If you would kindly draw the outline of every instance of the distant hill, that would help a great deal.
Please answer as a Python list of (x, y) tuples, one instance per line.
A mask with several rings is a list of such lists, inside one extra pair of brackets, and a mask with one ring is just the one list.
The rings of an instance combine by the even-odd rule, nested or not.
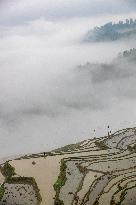
[(132, 37), (136, 36), (136, 20), (130, 19), (126, 19), (126, 21), (125, 22), (121, 21), (117, 22), (119, 23), (114, 23), (110, 22), (100, 27), (96, 27), (92, 30), (89, 31), (86, 35), (84, 39), (84, 41), (89, 42), (95, 42), (110, 41), (114, 41), (125, 38)]
[[(76, 77), (80, 79), (79, 75), (80, 76), (86, 76), (86, 79), (92, 79), (90, 80), (94, 83), (101, 83), (109, 80), (116, 81), (120, 81), (124, 79), (128, 79), (130, 77), (135, 76), (135, 72), (136, 56), (136, 50), (134, 47), (133, 49), (127, 50), (121, 53), (116, 57), (118, 58), (113, 59), (113, 61), (109, 63), (91, 63), (87, 62), (86, 64), (82, 65), (80, 65), (75, 69)], [(80, 85), (83, 82), (79, 82)]]
[(104, 137), (85, 140), (77, 144), (72, 144), (56, 150), (46, 153), (45, 152), (37, 154), (29, 155), (13, 160), (8, 161), (0, 166), (0, 205), (25, 205), (71, 205), (69, 204), (78, 205), (134, 205), (136, 201), (136, 128), (127, 128), (113, 133), (109, 130), (108, 135)]

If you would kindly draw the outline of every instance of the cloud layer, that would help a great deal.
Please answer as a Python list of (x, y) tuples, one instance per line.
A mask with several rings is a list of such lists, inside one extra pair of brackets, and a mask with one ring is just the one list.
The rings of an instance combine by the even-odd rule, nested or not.
[(55, 1), (29, 1), (24, 0), (20, 1), (15, 0), (11, 1), (0, 1), (0, 11), (1, 15), (0, 24), (0, 115), (0, 144), (1, 156), (18, 153), (31, 152), (42, 150), (48, 150), (55, 147), (93, 136), (94, 133), (90, 133), (90, 129), (97, 128), (97, 135), (105, 134), (105, 128), (107, 123), (111, 123), (114, 129), (120, 127), (127, 126), (135, 123), (135, 111), (133, 110), (135, 106), (135, 69), (134, 64), (129, 61), (112, 61), (117, 57), (118, 53), (136, 46), (136, 42), (129, 39), (115, 43), (85, 44), (80, 43), (85, 33), (93, 27), (102, 25), (109, 21), (117, 21), (132, 17), (136, 18), (135, 8), (125, 0), (118, 1), (106, 0), (73, 0), (65, 1), (61, 0)]
[(36, 20), (36, 19), (40, 18), (44, 18), (50, 20), (64, 19), (71, 18), (88, 17), (112, 14), (128, 13), (136, 10), (133, 7), (128, 1), (124, 0), (119, 1), (115, 0), (114, 1), (110, 0), (77, 0), (72, 0), (66, 1), (60, 0), (54, 1), (56, 0), (45, 0), (47, 1), (41, 0), (40, 2), (37, 0), (29, 1), (29, 2), (25, 0), (19, 1), (15, 0), (11, 1), (5, 0), (7, 1), (1, 1), (1, 18), (0, 23), (2, 24), (6, 24), (10, 25), (24, 23), (28, 21)]

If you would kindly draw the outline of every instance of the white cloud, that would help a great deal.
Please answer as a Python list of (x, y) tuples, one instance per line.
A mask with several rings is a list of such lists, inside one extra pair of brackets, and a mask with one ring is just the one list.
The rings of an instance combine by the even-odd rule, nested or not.
[[(111, 20), (116, 21), (131, 17), (136, 17), (136, 13), (128, 12), (128, 8), (122, 10), (120, 14), (114, 14), (119, 12), (121, 3), (116, 1), (106, 0), (91, 0), (47, 1), (28, 1), (24, 0), (18, 1), (14, 0), (9, 2), (1, 7), (0, 34), (0, 129), (0, 136), (1, 140), (0, 149), (3, 154), (10, 153), (35, 151), (53, 147), (55, 142), (56, 146), (82, 139), (90, 133), (90, 127), (100, 127), (100, 133), (104, 133), (103, 128), (110, 120), (114, 128), (120, 126), (125, 126), (132, 117), (133, 123), (135, 114), (132, 110), (134, 106), (132, 99), (119, 102), (115, 96), (110, 96), (111, 104), (107, 100), (108, 105), (106, 110), (102, 111), (106, 104), (103, 98), (103, 92), (99, 93), (100, 87), (89, 87), (85, 77), (83, 86), (80, 79), (74, 82), (73, 74), (73, 70), (77, 65), (86, 63), (87, 61), (92, 62), (110, 62), (119, 52), (134, 46), (134, 42), (130, 41), (125, 42), (93, 44), (89, 45), (80, 43), (81, 37), (91, 28), (97, 25), (101, 25)], [(113, 15), (109, 15), (111, 7), (113, 10)], [(98, 101), (101, 101), (101, 107), (97, 106)], [(123, 106), (124, 114), (119, 107)], [(130, 110), (131, 116), (127, 116)], [(125, 109), (130, 106), (131, 110)], [(14, 147), (15, 141), (18, 146)], [(120, 117), (117, 116), (120, 110)], [(94, 110), (90, 109), (91, 105)], [(2, 146), (6, 143), (6, 147)], [(82, 108), (87, 107), (87, 110)]]
[(116, 0), (84, 0), (39, 0), (28, 0), (30, 1), (25, 0), (17, 1), (19, 0), (14, 0), (12, 1), (5, 1), (5, 7), (1, 7), (1, 16), (0, 23), (3, 24), (8, 24), (8, 25), (25, 23), (25, 22), (37, 19), (42, 17), (49, 20), (53, 20), (70, 18), (95, 16), (99, 16), (107, 14), (111, 14), (128, 13), (132, 11), (132, 10), (135, 11), (134, 7), (128, 6), (128, 3), (123, 0), (118, 1)]

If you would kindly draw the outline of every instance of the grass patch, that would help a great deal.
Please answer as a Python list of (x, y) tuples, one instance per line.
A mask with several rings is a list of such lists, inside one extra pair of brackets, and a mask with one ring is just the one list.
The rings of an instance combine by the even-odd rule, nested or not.
[(66, 176), (66, 167), (67, 169), (66, 162), (63, 160), (61, 160), (60, 174), (59, 175), (57, 180), (53, 186), (55, 191), (56, 191), (55, 201), (54, 205), (64, 205), (63, 200), (62, 202), (59, 198), (60, 191), (63, 186), (64, 186), (67, 179)]

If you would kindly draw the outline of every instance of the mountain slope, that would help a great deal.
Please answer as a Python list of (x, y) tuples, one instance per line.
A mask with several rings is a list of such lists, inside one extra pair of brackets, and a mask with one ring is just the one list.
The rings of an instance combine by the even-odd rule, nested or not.
[(72, 144), (48, 153), (42, 153), (24, 156), (20, 158), (6, 162), (7, 163), (1, 165), (1, 169), (0, 181), (1, 185), (0, 192), (0, 205), (9, 205), (18, 204), (20, 205), (29, 204), (38, 205), (36, 204), (47, 205), (59, 205), (63, 204), (68, 205), (72, 204), (75, 205), (94, 205), (98, 204), (102, 205), (119, 204), (127, 205), (128, 204), (135, 205), (136, 185), (135, 181), (136, 179), (136, 128), (126, 128), (128, 129), (121, 130), (107, 136), (97, 139), (89, 139), (74, 145)]
[(126, 22), (120, 21), (119, 22), (114, 24), (111, 22), (107, 23), (104, 25), (100, 27), (96, 27), (92, 30), (89, 31), (86, 35), (84, 40), (87, 42), (95, 42), (110, 41), (114, 41), (125, 38), (131, 38), (135, 37), (136, 33), (136, 20), (130, 19), (131, 20), (126, 19)]

